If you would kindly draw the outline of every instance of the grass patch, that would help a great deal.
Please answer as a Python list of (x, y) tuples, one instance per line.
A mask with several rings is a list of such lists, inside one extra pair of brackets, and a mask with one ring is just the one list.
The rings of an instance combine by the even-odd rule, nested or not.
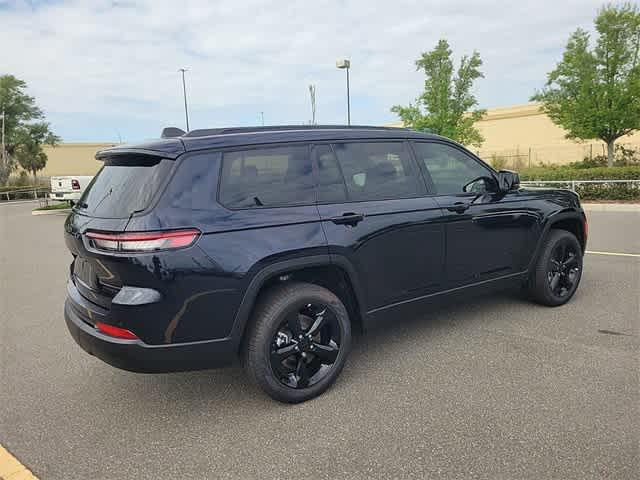
[(59, 203), (54, 204), (34, 209), (37, 211), (60, 210), (63, 210), (72, 208), (68, 202), (61, 202)]

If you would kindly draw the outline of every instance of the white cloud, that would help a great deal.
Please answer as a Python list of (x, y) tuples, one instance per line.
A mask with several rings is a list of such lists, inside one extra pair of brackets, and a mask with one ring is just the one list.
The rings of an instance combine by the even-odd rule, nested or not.
[(268, 122), (299, 123), (309, 118), (308, 82), (316, 83), (319, 121), (327, 123), (344, 121), (344, 73), (335, 69), (334, 60), (341, 55), (352, 58), (353, 121), (360, 123), (378, 123), (392, 119), (389, 106), (413, 100), (423, 83), (413, 64), (420, 52), (432, 48), (439, 38), (448, 38), (457, 55), (478, 50), (484, 61), (485, 79), (475, 87), (482, 107), (525, 102), (560, 56), (569, 33), (579, 26), (589, 28), (601, 1), (586, 0), (522, 2), (400, 0), (388, 2), (318, 0), (314, 2), (256, 1), (78, 1), (0, 2), (0, 44), (12, 47), (3, 49), (0, 70), (25, 79), (54, 124), (66, 138), (112, 136), (113, 123), (127, 125), (127, 139), (154, 135), (163, 124), (182, 124), (182, 103), (178, 67), (187, 66), (189, 95), (196, 126), (256, 123), (258, 111), (264, 111)]

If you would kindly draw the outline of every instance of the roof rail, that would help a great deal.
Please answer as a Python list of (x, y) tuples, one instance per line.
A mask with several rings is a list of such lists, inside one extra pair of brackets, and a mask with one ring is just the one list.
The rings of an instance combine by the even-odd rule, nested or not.
[(187, 137), (199, 137), (230, 134), (262, 132), (279, 131), (302, 130), (335, 129), (346, 129), (387, 130), (408, 130), (405, 128), (377, 126), (355, 125), (348, 126), (344, 125), (275, 125), (273, 126), (235, 127), (229, 127), (206, 129), (192, 130), (182, 136)]

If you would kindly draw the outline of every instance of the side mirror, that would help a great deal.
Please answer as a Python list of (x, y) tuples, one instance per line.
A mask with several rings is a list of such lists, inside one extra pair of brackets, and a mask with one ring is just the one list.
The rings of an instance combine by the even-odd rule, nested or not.
[(497, 175), (498, 187), (502, 192), (506, 192), (518, 189), (520, 184), (519, 176), (517, 172), (506, 170), (500, 170)]
[(467, 193), (471, 193), (482, 194), (488, 192), (495, 192), (498, 190), (498, 186), (494, 177), (486, 176), (482, 176), (474, 179), (469, 182), (463, 186), (463, 192)]

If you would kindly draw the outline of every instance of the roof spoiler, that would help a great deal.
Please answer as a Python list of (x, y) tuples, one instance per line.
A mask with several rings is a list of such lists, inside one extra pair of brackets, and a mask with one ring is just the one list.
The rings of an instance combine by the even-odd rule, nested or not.
[(162, 139), (169, 138), (179, 137), (186, 134), (186, 132), (179, 128), (175, 127), (167, 127), (162, 130), (161, 137)]

